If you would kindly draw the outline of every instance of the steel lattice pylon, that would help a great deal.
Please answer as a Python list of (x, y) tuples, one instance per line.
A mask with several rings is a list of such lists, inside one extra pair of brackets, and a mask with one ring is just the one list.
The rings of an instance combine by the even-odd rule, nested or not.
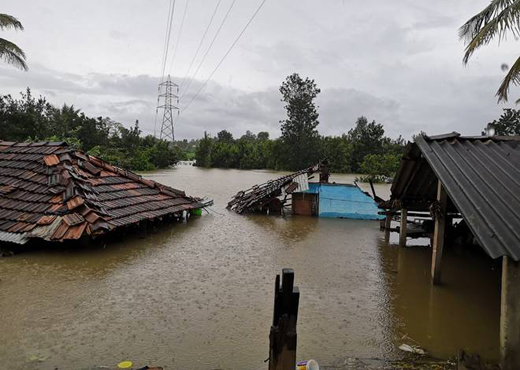
[(179, 111), (179, 99), (178, 94), (179, 86), (171, 81), (169, 74), (167, 80), (159, 84), (158, 109), (163, 108), (163, 115), (159, 139), (174, 142), (175, 138), (174, 131), (174, 112), (175, 110), (178, 117)]

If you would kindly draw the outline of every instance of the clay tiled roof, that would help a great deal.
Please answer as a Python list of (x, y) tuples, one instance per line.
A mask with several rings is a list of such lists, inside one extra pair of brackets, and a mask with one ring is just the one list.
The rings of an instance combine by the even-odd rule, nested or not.
[(111, 165), (99, 159), (69, 147), (62, 142), (19, 143), (0, 141), (0, 241), (5, 241), (23, 244), (33, 238), (39, 238), (49, 241), (59, 241), (103, 234), (117, 228), (168, 215), (179, 214), (183, 211), (203, 207), (199, 199), (186, 196), (184, 192), (143, 178), (136, 174)]

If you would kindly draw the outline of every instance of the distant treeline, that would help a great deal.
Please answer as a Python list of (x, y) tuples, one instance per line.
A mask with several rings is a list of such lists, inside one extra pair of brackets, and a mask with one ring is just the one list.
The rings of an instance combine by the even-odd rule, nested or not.
[(291, 147), (286, 144), (282, 138), (270, 139), (268, 132), (260, 132), (255, 135), (249, 131), (239, 138), (235, 139), (231, 133), (225, 130), (220, 131), (214, 138), (206, 133), (199, 143), (195, 155), (197, 166), (207, 167), (252, 169), (297, 170), (316, 163), (322, 159), (328, 159), (330, 172), (357, 173), (366, 174), (377, 180), (382, 176), (393, 176), (398, 167), (405, 143), (401, 137), (396, 140), (385, 137), (383, 126), (374, 121), (370, 122), (364, 117), (357, 118), (355, 127), (347, 133), (340, 136), (318, 136), (306, 156), (306, 161), (295, 166), (291, 161)]
[(0, 96), (0, 139), (8, 141), (64, 141), (88, 153), (99, 157), (111, 163), (124, 168), (140, 171), (144, 171), (168, 167), (183, 159), (187, 159), (187, 155), (181, 146), (188, 150), (194, 151), (195, 144), (185, 141), (173, 146), (150, 135), (143, 137), (137, 121), (133, 128), (128, 129), (121, 124), (110, 119), (101, 117), (95, 118), (89, 117), (72, 106), (65, 105), (60, 109), (53, 106), (42, 97), (34, 98), (28, 88), (25, 93), (21, 93), (21, 99), (15, 99), (9, 95)]

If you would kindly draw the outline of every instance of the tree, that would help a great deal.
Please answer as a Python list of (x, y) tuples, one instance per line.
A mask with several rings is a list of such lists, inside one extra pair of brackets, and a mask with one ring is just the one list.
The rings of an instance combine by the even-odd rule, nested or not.
[(18, 100), (11, 97), (10, 95), (0, 96), (0, 138), (3, 140), (20, 141), (24, 141), (30, 138), (35, 140), (42, 139), (58, 133), (50, 132), (51, 125), (56, 109), (49, 104), (43, 96), (37, 99), (33, 97), (29, 88), (28, 88), (25, 93), (21, 93), (21, 98)]
[(348, 132), (348, 139), (351, 144), (350, 169), (355, 172), (360, 171), (360, 165), (366, 155), (371, 154), (379, 155), (383, 153), (385, 143), (389, 142), (389, 139), (384, 137), (384, 129), (382, 124), (378, 124), (374, 121), (369, 123), (366, 117), (361, 116), (357, 119), (355, 127)]
[(282, 84), (280, 90), (282, 97), (281, 101), (287, 103), (284, 107), (287, 112), (287, 119), (280, 122), (282, 124), (281, 129), (282, 133), (281, 138), (286, 150), (286, 169), (293, 170), (301, 169), (311, 165), (318, 161), (319, 137), (317, 129), (319, 116), (314, 101), (320, 91), (314, 81), (307, 78), (304, 81), (296, 72), (286, 78)]
[(217, 139), (219, 142), (228, 143), (232, 143), (234, 140), (232, 133), (231, 133), (226, 130), (223, 130), (218, 133), (217, 134)]
[(204, 136), (199, 142), (199, 144), (196, 149), (195, 154), (196, 165), (202, 167), (211, 167), (212, 163), (211, 162), (211, 158), (213, 146), (213, 140), (210, 135), (204, 132)]
[[(7, 63), (26, 71), (28, 67), (26, 63), (26, 56), (23, 50), (13, 43), (5, 39), (0, 38), (0, 59), (4, 59)], [(10, 29), (19, 30), (24, 30), (23, 26), (19, 20), (12, 16), (5, 14), (0, 13), (0, 30)]]
[(269, 133), (267, 132), (259, 132), (257, 136), (257, 139), (260, 141), (264, 141), (269, 140)]
[(520, 110), (505, 108), (503, 112), (499, 119), (489, 123), (494, 127), (496, 135), (507, 136), (511, 136), (520, 135)]
[[(520, 0), (492, 0), (490, 4), (480, 12), (468, 20), (459, 30), (459, 37), (465, 41), (466, 45), (465, 53), (463, 59), (464, 64), (468, 63), (469, 59), (478, 48), (489, 43), (492, 39), (496, 38), (500, 41), (506, 38), (507, 34), (510, 33), (516, 38), (520, 35)], [(520, 85), (520, 56), (509, 70), (505, 77), (496, 94), (499, 102), (508, 100), (508, 92), (511, 85)]]
[(386, 177), (390, 176), (394, 176), (398, 169), (400, 164), (401, 155), (391, 154), (367, 154), (363, 159), (360, 165), (360, 172), (369, 175), (366, 179), (370, 179), (373, 181), (379, 181), (381, 176)]

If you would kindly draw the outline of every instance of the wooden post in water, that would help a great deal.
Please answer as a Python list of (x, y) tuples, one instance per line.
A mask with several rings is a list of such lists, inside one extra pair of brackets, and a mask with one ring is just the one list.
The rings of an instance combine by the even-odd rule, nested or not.
[(294, 270), (285, 267), (282, 271), (282, 279), (280, 287), (280, 275), (276, 275), (275, 287), (273, 321), (270, 331), (269, 340), (269, 370), (294, 370), (296, 367), (296, 357), (297, 335), (296, 327), (298, 314), (299, 298), (299, 292), (298, 288), (294, 286)]
[(447, 195), (440, 180), (438, 182), (437, 197), (440, 207), (440, 213), (435, 216), (435, 223), (433, 243), (431, 274), (435, 285), (440, 284), (441, 280), (441, 265), (444, 242), (447, 213)]
[(406, 246), (407, 232), (407, 209), (403, 208), (402, 207), (401, 213), (401, 217), (399, 237), (399, 243), (400, 247), (404, 247)]
[(384, 228), (385, 228), (385, 244), (388, 244), (390, 240), (391, 225), (392, 215), (389, 210), (386, 216)]
[(503, 256), (502, 272), (501, 303), (500, 328), (500, 342), (501, 364), (501, 369), (506, 370), (513, 370), (520, 369), (520, 291), (519, 287), (520, 283), (520, 262), (516, 262), (509, 257)]

